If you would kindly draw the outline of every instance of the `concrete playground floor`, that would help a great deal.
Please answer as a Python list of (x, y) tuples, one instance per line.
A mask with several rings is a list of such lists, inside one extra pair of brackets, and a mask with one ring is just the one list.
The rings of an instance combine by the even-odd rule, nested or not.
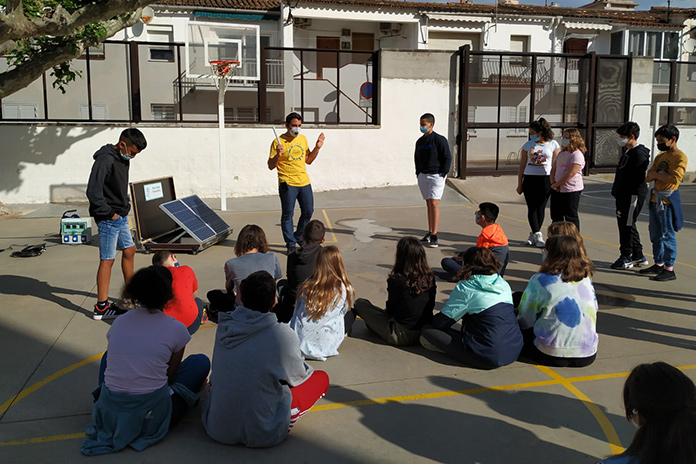
[[(274, 449), (250, 449), (221, 445), (208, 438), (200, 423), (200, 406), (189, 411), (184, 421), (162, 441), (141, 453), (128, 449), (114, 455), (86, 458), (79, 451), (92, 408), (90, 392), (96, 387), (99, 357), (105, 349), (108, 323), (91, 320), (98, 255), (96, 244), (80, 246), (61, 245), (57, 236), (61, 212), (75, 206), (84, 217), (87, 205), (9, 205), (22, 214), (0, 219), (0, 248), (11, 248), (0, 253), (0, 462), (5, 464), (40, 462), (208, 462), (334, 462), (592, 463), (628, 445), (635, 429), (625, 418), (620, 394), (626, 374), (639, 363), (661, 360), (683, 368), (685, 373), (696, 380), (696, 278), (696, 188), (686, 184), (682, 190), (687, 223), (678, 236), (679, 252), (676, 282), (656, 283), (632, 270), (616, 271), (608, 267), (619, 256), (613, 205), (606, 180), (590, 178), (581, 201), (582, 232), (589, 255), (598, 267), (594, 279), (600, 310), (598, 317), (599, 351), (596, 363), (584, 369), (553, 369), (520, 362), (489, 372), (465, 367), (442, 355), (419, 347), (396, 348), (385, 345), (358, 320), (351, 336), (342, 343), (339, 356), (313, 365), (328, 372), (332, 384), (327, 396), (299, 421), (285, 442)], [(320, 193), (315, 195), (315, 217), (327, 223), (327, 243), (339, 246), (357, 294), (383, 306), (386, 296), (386, 277), (392, 265), (396, 241), (405, 235), (423, 236), (426, 228), (425, 207), (416, 186)], [(466, 196), (449, 187), (441, 204), (440, 248), (426, 250), (432, 268), (439, 271), (441, 258), (473, 245), (480, 230), (473, 220), (477, 201), (496, 201), (502, 209), (499, 221), (511, 242), (511, 262), (505, 275), (514, 290), (522, 290), (541, 262), (540, 251), (522, 245), (528, 234), (525, 205), (514, 192), (514, 177), (480, 178), (453, 182)], [(234, 238), (243, 225), (253, 222), (263, 227), (285, 267), (277, 197), (229, 199), (227, 211), (220, 214), (235, 230), (230, 239), (197, 255), (178, 254), (179, 260), (197, 272), (201, 295), (224, 284), (223, 263), (233, 255)], [(185, 352), (212, 354), (216, 326), (209, 322), (194, 335)], [(48, 244), (45, 254), (31, 258), (10, 258), (11, 251), (38, 242)], [(437, 308), (441, 308), (455, 284), (438, 280)], [(117, 264), (112, 277), (110, 296), (116, 299), (123, 281)], [(651, 250), (647, 230), (647, 214), (641, 215), (640, 230), (647, 255)], [(136, 268), (150, 264), (151, 255), (137, 253)]]

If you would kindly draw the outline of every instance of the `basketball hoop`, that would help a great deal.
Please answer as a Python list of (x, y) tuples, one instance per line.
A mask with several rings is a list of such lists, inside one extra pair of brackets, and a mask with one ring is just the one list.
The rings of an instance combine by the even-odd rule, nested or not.
[(221, 84), (224, 80), (225, 83), (221, 85), (226, 85), (226, 81), (227, 77), (233, 75), (235, 70), (240, 64), (240, 62), (235, 60), (214, 60), (216, 61), (209, 61), (212, 73), (217, 79), (214, 79), (216, 87), (220, 89)]

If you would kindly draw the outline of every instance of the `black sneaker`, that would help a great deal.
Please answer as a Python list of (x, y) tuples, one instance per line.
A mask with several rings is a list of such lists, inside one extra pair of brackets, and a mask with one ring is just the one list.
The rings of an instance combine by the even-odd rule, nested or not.
[(429, 232), (419, 241), (425, 246), (430, 243), (430, 241), (431, 233)]
[(438, 239), (436, 235), (430, 235), (428, 243), (424, 243), (424, 246), (432, 248), (437, 248), (439, 245)]
[(658, 274), (653, 277), (652, 276), (652, 280), (661, 282), (668, 281), (676, 280), (676, 275), (674, 271), (670, 271), (666, 269), (662, 269), (662, 271)]
[(664, 270), (663, 266), (659, 266), (655, 264), (647, 268), (643, 269), (642, 269), (638, 272), (641, 274), (659, 274)]
[(622, 256), (620, 256), (615, 262), (610, 265), (611, 270), (612, 269), (629, 269), (633, 267), (634, 266), (633, 261), (629, 258)]
[(111, 303), (107, 303), (104, 307), (100, 309), (98, 304), (94, 304), (93, 315), (93, 320), (103, 320), (114, 319), (122, 314), (126, 313), (126, 310), (119, 308), (115, 304)]

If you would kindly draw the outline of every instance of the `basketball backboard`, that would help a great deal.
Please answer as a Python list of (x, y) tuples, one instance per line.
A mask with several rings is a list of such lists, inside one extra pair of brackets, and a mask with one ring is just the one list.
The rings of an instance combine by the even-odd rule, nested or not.
[(210, 67), (210, 62), (224, 60), (239, 61), (239, 65), (233, 74), (228, 75), (228, 79), (235, 80), (260, 80), (260, 41), (259, 26), (255, 25), (202, 22), (193, 21), (189, 23), (186, 44), (186, 76), (190, 78), (215, 78)]

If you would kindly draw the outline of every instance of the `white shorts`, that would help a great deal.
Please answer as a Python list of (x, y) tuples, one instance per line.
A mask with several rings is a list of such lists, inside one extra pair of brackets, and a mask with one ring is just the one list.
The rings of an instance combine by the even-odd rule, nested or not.
[(439, 200), (442, 197), (445, 185), (446, 177), (443, 177), (438, 174), (428, 174), (420, 173), (418, 176), (418, 183), (422, 196), (424, 200), (433, 199)]

